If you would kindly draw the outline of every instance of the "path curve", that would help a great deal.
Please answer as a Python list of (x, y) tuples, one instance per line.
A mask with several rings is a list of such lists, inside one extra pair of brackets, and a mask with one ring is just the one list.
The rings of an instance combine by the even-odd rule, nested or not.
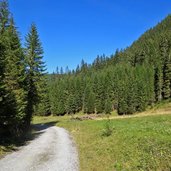
[(41, 135), (37, 138), (32, 141), (27, 145), (22, 148), (18, 151), (8, 155), (4, 158), (0, 160), (0, 171), (79, 171), (79, 168), (78, 155), (76, 147), (72, 139), (69, 134), (65, 129), (58, 127), (53, 126), (40, 131)]

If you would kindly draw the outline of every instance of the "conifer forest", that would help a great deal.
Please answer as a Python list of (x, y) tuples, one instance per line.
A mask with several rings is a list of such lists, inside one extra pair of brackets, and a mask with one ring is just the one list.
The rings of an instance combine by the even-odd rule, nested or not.
[(65, 70), (57, 68), (55, 73), (49, 75), (48, 93), (51, 113), (56, 115), (73, 114), (82, 111), (88, 114), (94, 113), (98, 114), (103, 113), (109, 114), (116, 109), (119, 115), (126, 115), (144, 111), (148, 106), (152, 106), (160, 101), (171, 98), (171, 20), (171, 16), (169, 15), (160, 23), (155, 27), (148, 30), (128, 48), (115, 50), (117, 51), (109, 57), (104, 55), (98, 56), (97, 57), (92, 64), (87, 64), (83, 59), (80, 65), (74, 70), (70, 71), (67, 67)]
[(35, 23), (30, 23), (30, 29), (25, 37), (24, 45), (21, 41), (18, 28), (15, 24), (15, 19), (9, 10), (8, 3), (6, 0), (1, 0), (0, 3), (0, 134), (9, 134), (19, 136), (23, 134), (29, 128), (33, 115), (39, 115), (43, 116), (54, 115), (72, 115), (79, 112), (87, 114), (109, 114), (116, 109), (118, 115), (128, 115), (143, 111), (148, 107), (163, 100), (170, 99), (171, 95), (171, 15), (168, 16), (156, 26), (148, 30), (137, 40), (129, 47), (123, 49), (119, 49), (109, 57), (103, 54), (96, 57), (93, 63), (89, 64), (82, 60), (75, 70), (71, 70), (68, 68), (57, 68), (55, 72), (51, 74), (46, 72), (46, 65), (43, 59), (43, 49), (37, 28)]

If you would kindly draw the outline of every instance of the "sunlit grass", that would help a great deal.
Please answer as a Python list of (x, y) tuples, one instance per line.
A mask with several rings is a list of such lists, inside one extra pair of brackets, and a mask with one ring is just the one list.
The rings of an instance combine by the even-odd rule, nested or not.
[[(103, 120), (97, 121), (92, 120), (84, 121), (72, 120), (73, 116), (55, 117), (34, 117), (33, 123), (45, 123), (54, 121), (58, 121), (57, 126), (61, 126), (66, 128), (72, 135), (77, 145), (79, 151), (80, 163), (81, 171), (114, 171), (112, 170), (121, 171), (123, 170), (128, 171), (144, 170), (171, 171), (171, 115), (167, 113), (171, 113), (171, 104), (167, 102), (168, 103), (162, 103), (155, 105), (153, 109), (149, 109), (145, 112), (137, 115), (142, 115), (141, 117), (117, 119), (115, 112), (110, 115), (109, 118), (115, 117), (110, 122), (112, 129), (112, 134), (109, 136), (102, 136), (107, 120)], [(82, 116), (82, 113), (78, 114), (73, 117)], [(155, 116), (155, 113), (162, 114)], [(167, 115), (164, 115), (166, 111)], [(102, 120), (104, 117), (102, 114)], [(154, 116), (149, 116), (152, 114)]]
[(106, 137), (102, 136), (102, 132), (105, 126), (106, 121), (70, 121), (60, 122), (59, 125), (64, 127), (70, 131), (74, 138), (78, 146), (81, 165), (81, 171), (93, 171), (130, 170), (164, 170), (166, 171), (171, 169), (171, 115), (164, 115), (162, 116), (156, 116), (140, 118), (133, 118), (118, 120), (112, 120), (113, 132), (111, 136)]

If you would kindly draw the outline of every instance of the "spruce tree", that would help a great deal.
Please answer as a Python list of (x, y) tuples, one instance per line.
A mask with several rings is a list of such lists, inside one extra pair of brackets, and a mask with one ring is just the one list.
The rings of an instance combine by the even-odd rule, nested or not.
[(68, 98), (66, 100), (66, 112), (69, 114), (75, 114), (76, 112), (76, 107), (75, 94), (69, 94)]
[[(20, 43), (16, 31), (13, 26), (12, 19), (10, 21), (10, 13), (8, 7), (8, 2), (4, 0), (0, 2), (0, 19), (1, 17), (0, 24), (0, 69), (0, 101), (0, 127), (3, 128), (5, 127), (5, 132), (7, 132), (13, 134), (19, 135), (19, 123), (22, 121), (17, 117), (19, 106), (17, 99), (18, 100), (19, 95), (17, 96), (17, 90), (21, 89), (19, 87), (18, 89), (19, 83), (17, 73), (17, 66), (13, 66), (16, 68), (12, 68), (13, 75), (11, 76), (12, 80), (9, 79), (10, 72), (8, 72), (12, 64), (16, 65), (15, 61), (16, 62), (20, 62), (20, 56), (14, 51), (21, 50)], [(8, 85), (12, 85), (12, 84), (8, 84), (14, 82), (12, 87)], [(16, 43), (18, 45), (20, 45), (15, 47)], [(13, 58), (13, 61), (10, 60)], [(21, 114), (20, 112), (19, 115)]]
[(120, 97), (118, 102), (118, 106), (117, 111), (119, 115), (122, 115), (127, 114), (127, 108), (128, 108), (126, 100), (124, 97)]
[(39, 103), (35, 106), (35, 110), (34, 114), (36, 115), (47, 116), (51, 114), (50, 97), (49, 99), (48, 80), (47, 76), (43, 76), (42, 79), (41, 83), (39, 87)]
[(163, 86), (162, 90), (164, 91), (162, 91), (163, 97), (164, 99), (168, 99), (170, 97), (171, 93), (170, 89), (171, 85), (171, 80), (170, 82), (171, 78), (170, 80), (171, 76), (171, 63), (170, 56), (168, 56), (165, 60), (165, 62), (163, 68)]
[(162, 87), (161, 86), (162, 83), (161, 78), (161, 70), (159, 66), (158, 65), (155, 69), (154, 81), (154, 85), (155, 97), (155, 101), (157, 102), (161, 100), (161, 91)]
[[(25, 68), (23, 51), (21, 47), (20, 40), (12, 17), (10, 20), (10, 24), (7, 30), (7, 41), (6, 60), (5, 79), (5, 83), (7, 86), (7, 90), (11, 92), (14, 95), (16, 103), (16, 116), (14, 126), (15, 124), (15, 128), (17, 128), (17, 132), (21, 131), (24, 118), (25, 118), (25, 112), (27, 103), (26, 99), (25, 82), (26, 75), (25, 74)], [(18, 128), (21, 127), (21, 130)]]
[(84, 101), (83, 99), (84, 104), (83, 102), (84, 109), (83, 107), (84, 110), (84, 113), (91, 114), (95, 112), (95, 98), (94, 94), (92, 90), (92, 86), (91, 88), (90, 84), (89, 82), (85, 89), (84, 96)]
[(36, 26), (35, 24), (32, 24), (29, 32), (26, 37), (25, 50), (25, 61), (26, 65), (27, 83), (27, 102), (28, 100), (27, 109), (27, 114), (25, 119), (26, 121), (25, 123), (27, 128), (29, 126), (31, 121), (32, 115), (34, 111), (34, 107), (38, 104), (41, 97), (40, 96), (41, 89), (43, 84), (42, 83), (44, 75), (45, 70), (45, 66), (43, 60), (42, 62), (43, 56), (43, 50), (39, 37)]
[(82, 110), (83, 104), (83, 96), (82, 98), (83, 94), (82, 91), (83, 93), (83, 88), (84, 88), (81, 82), (81, 80), (78, 76), (78, 78), (76, 78), (74, 82), (75, 86), (74, 85), (75, 89), (75, 91), (74, 89), (76, 96), (75, 94), (76, 108), (76, 112), (78, 112)]
[(136, 86), (135, 77), (132, 75), (134, 74), (130, 75), (129, 76), (128, 75), (129, 79), (127, 83), (126, 92), (125, 91), (126, 95), (127, 107), (127, 112), (125, 113), (130, 114), (132, 114), (136, 112), (136, 106), (135, 108), (136, 104), (135, 102), (136, 100), (136, 96), (138, 93), (136, 90)]
[(63, 81), (59, 80), (57, 80), (51, 85), (50, 86), (49, 91), (49, 95), (51, 110), (52, 114), (58, 115), (62, 115), (66, 113), (65, 102), (66, 104), (66, 98), (64, 101), (65, 96), (64, 92), (65, 88), (65, 84), (64, 86)]
[(8, 1), (7, 0), (3, 0), (1, 1), (0, 2), (0, 35), (2, 36), (6, 30), (7, 26), (8, 28), (9, 22), (9, 16), (10, 14), (8, 5)]
[(161, 58), (163, 62), (163, 69), (162, 67), (163, 71), (163, 79), (162, 94), (163, 99), (168, 99), (170, 96), (170, 85), (171, 69), (171, 63), (169, 51), (170, 45), (170, 43), (166, 37), (166, 35), (164, 35), (160, 44), (160, 48)]
[(104, 79), (103, 75), (98, 74), (100, 75), (94, 79), (94, 89), (93, 87), (95, 94), (95, 104), (96, 112), (97, 114), (102, 113), (103, 113), (105, 104), (105, 98), (104, 87), (103, 83)]
[(10, 92), (6, 89), (7, 87), (4, 80), (5, 78), (5, 74), (4, 76), (5, 70), (5, 49), (4, 44), (3, 46), (0, 39), (0, 134), (7, 134), (11, 133), (13, 125), (15, 120), (16, 113), (15, 106), (16, 108), (15, 99), (11, 92)]
[(109, 100), (109, 96), (105, 101), (105, 109), (104, 110), (105, 114), (111, 114), (112, 110), (112, 103), (110, 99)]

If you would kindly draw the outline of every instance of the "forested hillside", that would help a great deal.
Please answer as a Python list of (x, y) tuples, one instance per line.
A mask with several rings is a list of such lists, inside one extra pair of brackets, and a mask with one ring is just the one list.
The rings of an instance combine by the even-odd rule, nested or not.
[(13, 18), (9, 10), (8, 3), (6, 0), (2, 0), (0, 3), (0, 136), (4, 135), (8, 135), (19, 136), (23, 134), (29, 128), (31, 120), (35, 107), (38, 103), (42, 101), (42, 98), (45, 91), (45, 67), (42, 61), (43, 50), (40, 42), (36, 26), (32, 24), (28, 33), (25, 40), (25, 47), (22, 46), (18, 31)]
[(81, 111), (85, 113), (104, 113), (108, 114), (113, 110), (117, 110), (119, 114), (131, 114), (145, 110), (147, 106), (152, 105), (162, 100), (169, 99), (171, 95), (171, 58), (170, 60), (171, 52), (171, 16), (169, 16), (156, 26), (157, 27), (152, 28), (146, 32), (128, 48), (115, 51), (117, 52), (109, 57), (102, 55), (97, 57), (92, 64), (87, 64), (83, 60), (76, 70), (70, 71), (67, 67), (65, 73), (62, 68), (57, 70), (56, 73), (52, 74), (49, 79), (49, 95), (51, 110), (52, 113), (57, 115), (72, 114)]
[(10, 13), (7, 0), (1, 0), (0, 3), (0, 88), (0, 134), (10, 133), (18, 136), (28, 129), (33, 115), (47, 115), (52, 114), (56, 115), (73, 114), (82, 111), (87, 114), (96, 113), (103, 113), (110, 114), (113, 110), (117, 110), (119, 115), (126, 114), (132, 114), (136, 112), (144, 111), (148, 106), (171, 97), (171, 17), (170, 15), (155, 27), (149, 30), (144, 34), (128, 48), (120, 50), (116, 50), (115, 54), (108, 57), (104, 55), (97, 57), (92, 64), (88, 64), (82, 60), (81, 64), (76, 69), (71, 71), (67, 68), (63, 72), (63, 68), (57, 69), (55, 73), (51, 74), (47, 74), (43, 60), (43, 50), (36, 26), (35, 24), (31, 24), (30, 30), (26, 36), (24, 46), (22, 45), (17, 27), (11, 13)]

